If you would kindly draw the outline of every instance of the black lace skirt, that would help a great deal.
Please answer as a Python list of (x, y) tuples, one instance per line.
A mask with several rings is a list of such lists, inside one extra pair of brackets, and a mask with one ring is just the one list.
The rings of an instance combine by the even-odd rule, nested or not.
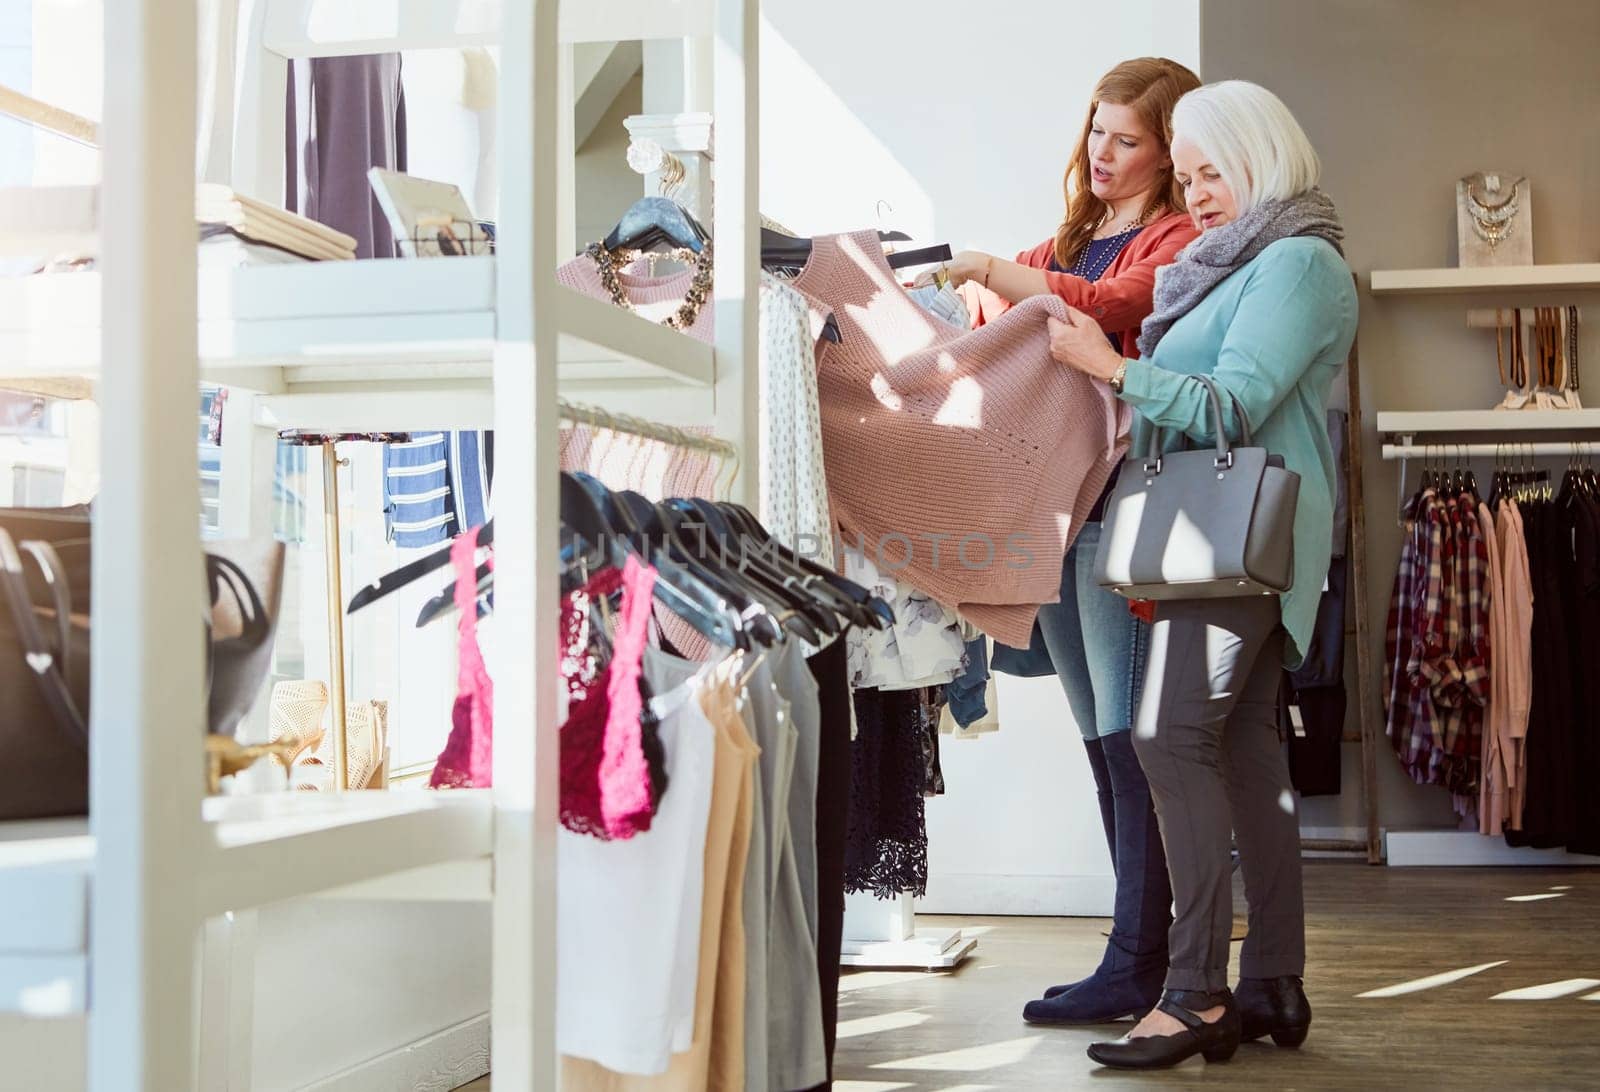
[(921, 896), (926, 892), (928, 861), (924, 801), (933, 769), (928, 750), (932, 725), (923, 691), (857, 690), (853, 695), (858, 734), (852, 745), (853, 776), (845, 857), (845, 890), (850, 893), (871, 892), (880, 898), (890, 898), (902, 891)]

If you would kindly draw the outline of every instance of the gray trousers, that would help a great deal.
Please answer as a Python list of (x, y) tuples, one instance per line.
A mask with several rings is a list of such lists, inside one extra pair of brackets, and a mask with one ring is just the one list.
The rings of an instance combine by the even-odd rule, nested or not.
[(1134, 746), (1150, 784), (1168, 862), (1175, 902), (1166, 988), (1214, 991), (1227, 987), (1232, 910), (1230, 833), (1237, 839), (1249, 911), (1248, 936), (1241, 951), (1240, 975), (1257, 979), (1304, 974), (1304, 912), (1297, 808), (1276, 726), (1276, 704), (1284, 638), (1276, 597), (1162, 602), (1157, 607), (1144, 690), (1134, 733)]

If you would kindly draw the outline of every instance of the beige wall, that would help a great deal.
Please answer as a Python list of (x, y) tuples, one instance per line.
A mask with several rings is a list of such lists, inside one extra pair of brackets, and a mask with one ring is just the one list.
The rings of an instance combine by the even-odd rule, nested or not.
[(644, 178), (628, 167), (626, 160), (629, 137), (623, 122), (628, 117), (642, 111), (642, 77), (636, 76), (621, 91), (586, 143), (577, 151), (575, 177), (577, 231), (576, 241), (579, 248), (605, 237), (628, 207), (644, 195)]
[[(1547, 0), (1515, 5), (1486, 0), (1202, 0), (1201, 75), (1208, 81), (1243, 77), (1278, 92), (1298, 117), (1322, 156), (1325, 187), (1340, 207), (1348, 231), (1347, 254), (1362, 283), (1359, 341), (1363, 407), (1367, 415), (1366, 476), (1371, 615), (1381, 660), (1381, 632), (1400, 541), (1396, 520), (1398, 465), (1381, 463), (1371, 415), (1379, 410), (1490, 408), (1500, 396), (1491, 336), (1465, 328), (1463, 297), (1376, 299), (1365, 291), (1370, 270), (1455, 264), (1454, 179), (1477, 169), (1500, 169), (1528, 175), (1533, 189), (1535, 260), (1540, 263), (1600, 261), (1600, 27), (1600, 5), (1588, 0)], [(1444, 791), (1407, 783), (1386, 746), (1379, 756), (1384, 821), (1389, 826), (1452, 825)], [(1305, 826), (1361, 821), (1354, 745), (1347, 748), (1344, 796), (1336, 802), (1308, 801)], [(1593, 293), (1475, 299), (1476, 304), (1580, 303), (1600, 307)], [(1600, 338), (1591, 338), (1583, 357), (1600, 362)], [(1590, 381), (1600, 383), (1600, 363), (1589, 363)]]

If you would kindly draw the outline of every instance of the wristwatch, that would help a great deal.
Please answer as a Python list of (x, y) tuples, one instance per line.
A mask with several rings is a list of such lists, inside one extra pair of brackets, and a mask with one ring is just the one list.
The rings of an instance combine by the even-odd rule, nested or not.
[(1112, 391), (1119, 395), (1123, 392), (1128, 360), (1123, 358), (1109, 381), (1109, 385)]

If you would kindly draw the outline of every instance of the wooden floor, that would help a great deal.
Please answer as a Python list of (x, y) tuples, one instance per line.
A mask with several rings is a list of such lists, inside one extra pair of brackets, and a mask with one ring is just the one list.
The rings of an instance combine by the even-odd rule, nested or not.
[[(1092, 919), (920, 918), (981, 933), (977, 956), (951, 975), (885, 972), (849, 974), (842, 981), (836, 1092), (985, 1092), (1014, 1089), (1235, 1087), (1285, 1089), (1600, 1089), (1600, 870), (1389, 869), (1323, 861), (1307, 863), (1308, 991), (1315, 1013), (1310, 1039), (1299, 1052), (1246, 1044), (1228, 1064), (1208, 1066), (1197, 1058), (1173, 1071), (1133, 1075), (1100, 1069), (1085, 1057), (1084, 1047), (1121, 1029), (1035, 1029), (1021, 1023), (1021, 1006), (1047, 986), (1086, 974), (1100, 958), (1106, 921)], [(1392, 997), (1362, 997), (1374, 990), (1390, 990)], [(467, 1088), (488, 1092), (488, 1078)]]
[[(1308, 955), (1307, 990), (1315, 1014), (1310, 1039), (1298, 1052), (1247, 1043), (1227, 1064), (1208, 1066), (1198, 1058), (1173, 1071), (1132, 1075), (1100, 1069), (1083, 1053), (1087, 1045), (1127, 1029), (1033, 1029), (1020, 1021), (1021, 1006), (1052, 983), (1072, 980), (1094, 968), (1102, 949), (1104, 920), (1035, 918), (931, 919), (937, 923), (984, 929), (975, 959), (948, 976), (868, 972), (844, 978), (836, 1092), (976, 1092), (993, 1089), (1038, 1089), (1220, 1086), (1283, 1089), (1600, 1089), (1600, 874), (1589, 870), (1390, 869), (1320, 860), (1307, 863)], [(1362, 998), (1365, 992), (1410, 984), (1413, 991), (1386, 998)], [(1560, 996), (1495, 999), (1514, 989)], [(1428, 983), (1423, 979), (1476, 969), (1455, 981)]]

